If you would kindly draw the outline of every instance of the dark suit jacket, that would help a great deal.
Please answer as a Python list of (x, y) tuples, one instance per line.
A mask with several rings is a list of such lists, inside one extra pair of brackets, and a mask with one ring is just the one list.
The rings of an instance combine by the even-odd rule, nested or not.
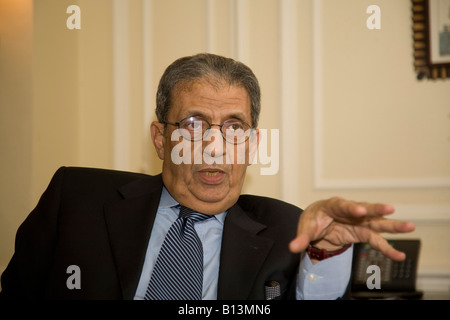
[[(132, 299), (137, 288), (163, 185), (161, 175), (151, 176), (134, 173), (82, 168), (59, 168), (37, 205), (17, 231), (15, 253), (1, 278), (2, 288), (0, 295), (4, 298), (112, 299)], [(299, 255), (288, 251), (288, 243), (294, 238), (301, 209), (289, 204), (269, 198), (242, 195), (234, 206), (229, 209), (224, 225), (218, 287), (218, 299), (264, 299), (264, 285), (269, 279), (280, 282), (283, 299), (295, 297), (295, 281), (299, 263)], [(72, 273), (66, 270), (72, 265), (80, 266), (81, 274), (81, 289), (68, 289), (66, 282)]]

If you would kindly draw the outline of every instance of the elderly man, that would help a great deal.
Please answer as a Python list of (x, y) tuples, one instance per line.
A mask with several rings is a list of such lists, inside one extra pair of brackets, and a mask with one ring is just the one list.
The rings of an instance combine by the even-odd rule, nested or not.
[[(195, 299), (335, 299), (348, 296), (353, 242), (367, 242), (394, 260), (404, 260), (404, 254), (391, 247), (381, 236), (381, 232), (408, 232), (414, 230), (414, 224), (384, 218), (395, 211), (392, 206), (351, 201), (336, 197), (315, 202), (304, 210), (275, 199), (240, 194), (253, 149), (257, 145), (259, 134), (257, 125), (260, 109), (260, 88), (254, 73), (242, 63), (212, 54), (200, 54), (175, 60), (165, 71), (158, 87), (156, 113), (158, 120), (151, 125), (152, 140), (159, 158), (163, 160), (162, 173), (157, 176), (97, 169), (77, 168), (59, 168), (36, 207), (18, 230), (15, 253), (3, 275), (1, 298), (147, 299), (158, 300)], [(238, 160), (243, 151), (244, 161)], [(77, 271), (78, 278), (70, 276)]]

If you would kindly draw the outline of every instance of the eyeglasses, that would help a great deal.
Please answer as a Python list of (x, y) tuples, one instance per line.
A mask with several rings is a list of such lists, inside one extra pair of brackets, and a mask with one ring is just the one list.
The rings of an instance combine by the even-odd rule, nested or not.
[(211, 124), (206, 120), (200, 117), (193, 116), (181, 120), (181, 121), (173, 123), (169, 122), (164, 122), (162, 123), (177, 126), (181, 131), (181, 135), (185, 138), (191, 141), (197, 141), (202, 140), (204, 136), (208, 133), (212, 126), (219, 126), (223, 139), (229, 143), (234, 144), (240, 144), (245, 142), (249, 139), (251, 126), (240, 120), (231, 120), (225, 121), (222, 125), (216, 124)]

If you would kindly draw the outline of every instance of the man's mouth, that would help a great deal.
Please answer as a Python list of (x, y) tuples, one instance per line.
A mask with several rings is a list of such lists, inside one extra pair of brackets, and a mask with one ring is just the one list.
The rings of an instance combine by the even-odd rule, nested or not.
[(205, 169), (198, 171), (200, 179), (205, 183), (208, 184), (218, 184), (222, 182), (225, 177), (225, 172), (219, 169), (215, 168), (207, 168), (209, 169)]
[(210, 177), (214, 177), (218, 175), (219, 173), (219, 171), (215, 171), (211, 172), (212, 171), (206, 171), (205, 174)]

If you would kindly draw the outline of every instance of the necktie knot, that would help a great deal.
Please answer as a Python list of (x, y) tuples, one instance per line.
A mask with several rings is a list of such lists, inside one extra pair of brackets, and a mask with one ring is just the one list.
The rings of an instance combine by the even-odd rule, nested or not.
[(208, 215), (197, 212), (187, 207), (183, 206), (180, 205), (179, 218), (183, 218), (191, 220), (194, 223), (208, 219), (212, 217), (211, 215)]

